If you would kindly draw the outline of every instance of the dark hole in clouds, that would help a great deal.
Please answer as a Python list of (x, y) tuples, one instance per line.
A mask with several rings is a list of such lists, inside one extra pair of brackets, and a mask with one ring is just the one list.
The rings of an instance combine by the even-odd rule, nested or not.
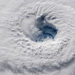
[(36, 22), (36, 26), (39, 30), (39, 31), (43, 32), (37, 36), (34, 40), (34, 41), (39, 42), (39, 41), (43, 41), (47, 38), (54, 39), (56, 35), (58, 30), (56, 28), (53, 24), (47, 22), (45, 18), (45, 15), (43, 15), (37, 19)]

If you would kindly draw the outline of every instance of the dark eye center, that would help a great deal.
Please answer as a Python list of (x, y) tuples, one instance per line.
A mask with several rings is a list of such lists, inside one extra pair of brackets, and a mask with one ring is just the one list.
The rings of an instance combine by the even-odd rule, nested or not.
[(36, 24), (37, 27), (42, 33), (39, 35), (38, 36), (35, 40), (36, 41), (45, 41), (43, 40), (47, 38), (47, 37), (51, 39), (54, 39), (56, 35), (58, 30), (56, 28), (53, 24), (49, 23), (45, 20), (45, 16), (42, 15), (41, 17), (37, 19)]

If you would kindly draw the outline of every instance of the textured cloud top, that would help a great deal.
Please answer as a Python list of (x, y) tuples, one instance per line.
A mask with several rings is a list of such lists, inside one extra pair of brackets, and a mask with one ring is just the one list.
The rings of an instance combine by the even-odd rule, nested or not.
[(62, 67), (68, 65), (74, 60), (75, 50), (74, 52), (75, 46), (74, 48), (75, 42), (75, 10), (72, 8), (68, 6), (64, 6), (61, 4), (57, 4), (53, 2), (45, 2), (39, 3), (41, 2), (37, 2), (35, 3), (31, 3), (27, 5), (22, 5), (19, 9), (18, 7), (17, 11), (13, 11), (12, 13), (7, 11), (5, 14), (4, 12), (2, 16), (1, 14), (0, 30), (1, 28), (0, 32), (1, 36), (0, 37), (1, 44), (0, 51), (1, 49), (0, 56), (0, 66), (1, 70), (5, 70), (8, 69), (16, 73), (18, 72), (23, 73), (27, 71), (32, 73), (56, 70), (60, 68), (64, 68)]

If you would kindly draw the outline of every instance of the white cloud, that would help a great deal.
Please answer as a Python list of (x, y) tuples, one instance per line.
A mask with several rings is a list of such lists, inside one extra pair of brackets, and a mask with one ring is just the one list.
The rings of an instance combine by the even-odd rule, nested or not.
[[(51, 74), (51, 70), (54, 74), (54, 72), (64, 68), (66, 66), (67, 66), (74, 61), (75, 50), (74, 52), (75, 46), (74, 48), (75, 41), (74, 36), (75, 38), (75, 25), (74, 27), (75, 21), (75, 10), (69, 6), (66, 6), (62, 4), (58, 4), (51, 1), (43, 2), (39, 3), (41, 2), (34, 3), (36, 2), (30, 3), (27, 6), (19, 2), (20, 1), (10, 1), (8, 5), (5, 3), (7, 6), (3, 8), (3, 9), (0, 13), (0, 50), (0, 71), (6, 71), (10, 70), (13, 74), (10, 75), (17, 74), (22, 74), (22, 75), (26, 73), (26, 74), (31, 75), (32, 72), (34, 75), (39, 73), (44, 75), (43, 72), (50, 72)], [(42, 21), (37, 21), (37, 19), (39, 20), (42, 15), (46, 14), (45, 19), (45, 21), (41, 22)], [(45, 34), (51, 34), (51, 36), (54, 36), (54, 38), (53, 39), (49, 38), (49, 35), (44, 38), (43, 38)], [(56, 35), (55, 36), (54, 35), (55, 33), (52, 29), (52, 28), (58, 30)], [(39, 39), (40, 38), (44, 41), (40, 41), (36, 42), (35, 40)], [(48, 28), (46, 29), (47, 28), (43, 26), (49, 26), (49, 31)], [(38, 36), (45, 32), (41, 37)], [(17, 2), (19, 3), (18, 6), (17, 4), (16, 6)], [(62, 75), (63, 70), (61, 73), (60, 75)], [(10, 72), (7, 73), (7, 74), (8, 75)], [(46, 20), (46, 24), (45, 22)], [(37, 22), (39, 23), (36, 23)], [(50, 29), (51, 28), (51, 31)]]

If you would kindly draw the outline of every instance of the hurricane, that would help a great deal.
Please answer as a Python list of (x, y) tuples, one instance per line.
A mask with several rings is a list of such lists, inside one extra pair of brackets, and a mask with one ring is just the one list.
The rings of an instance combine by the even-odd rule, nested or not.
[[(33, 2), (25, 4), (24, 3), (20, 5), (17, 7), (13, 7), (10, 5), (6, 7), (10, 9), (6, 9), (6, 8), (0, 12), (0, 69), (1, 75), (22, 75), (63, 75), (61, 74), (67, 75), (65, 74), (70, 75), (67, 71), (69, 71), (67, 68), (71, 65), (73, 65), (75, 61), (75, 23), (75, 9), (67, 5), (64, 5), (60, 3), (59, 4), (53, 1), (42, 1), (44, 2), (36, 1), (38, 2)], [(75, 73), (74, 71), (71, 75), (74, 75)], [(66, 70), (64, 70), (65, 68)], [(66, 73), (64, 72), (66, 71)], [(10, 6), (12, 7), (9, 7)]]

